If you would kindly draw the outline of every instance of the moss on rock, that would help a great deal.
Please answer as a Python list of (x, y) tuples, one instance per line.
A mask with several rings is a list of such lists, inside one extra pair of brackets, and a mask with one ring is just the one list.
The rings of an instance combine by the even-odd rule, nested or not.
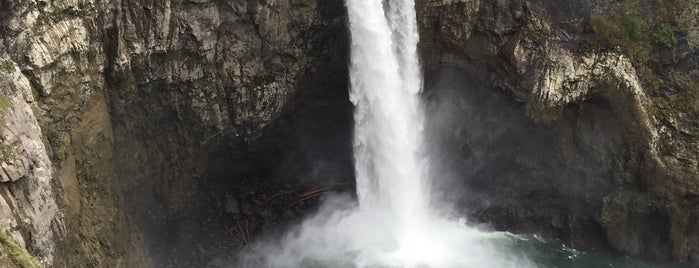
[(0, 128), (4, 127), (5, 123), (4, 118), (4, 113), (12, 107), (12, 103), (1, 91), (0, 93)]
[(26, 251), (17, 245), (6, 232), (0, 230), (0, 266), (2, 267), (15, 268), (13, 267), (22, 268), (39, 268), (44, 267), (38, 262)]
[(0, 59), (0, 73), (6, 73), (12, 71), (14, 67), (13, 67), (12, 63), (6, 60)]
[(3, 112), (10, 108), (12, 105), (12, 104), (8, 97), (6, 96), (1, 92), (0, 93), (0, 112)]

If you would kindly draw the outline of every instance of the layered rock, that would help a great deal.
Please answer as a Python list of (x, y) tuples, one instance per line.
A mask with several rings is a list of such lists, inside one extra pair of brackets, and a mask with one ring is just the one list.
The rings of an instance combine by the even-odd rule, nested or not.
[[(344, 63), (344, 10), (341, 1), (242, 1), (212, 2), (206, 1), (165, 4), (136, 1), (126, 1), (115, 8), (116, 14), (106, 28), (109, 90), (115, 132), (116, 152), (120, 157), (116, 161), (128, 203), (140, 208), (133, 213), (155, 249), (158, 259), (172, 261), (171, 255), (187, 256), (197, 248), (212, 248), (225, 230), (224, 225), (205, 228), (201, 225), (216, 225), (207, 222), (217, 197), (207, 189), (223, 190), (209, 180), (222, 177), (222, 184), (233, 186), (242, 184), (247, 177), (260, 172), (258, 156), (264, 161), (274, 156), (268, 149), (269, 140), (281, 140), (279, 135), (262, 136), (301, 96), (314, 90), (313, 81), (335, 76), (324, 71), (345, 68)], [(338, 94), (346, 92), (345, 83), (339, 82)]]
[[(653, 259), (699, 261), (696, 194), (699, 171), (697, 164), (699, 149), (696, 139), (699, 106), (695, 104), (697, 74), (695, 57), (698, 52), (693, 40), (695, 20), (687, 17), (697, 6), (696, 1), (680, 1), (664, 8), (676, 10), (652, 18), (636, 17), (633, 5), (602, 4), (591, 1), (568, 3), (549, 1), (469, 1), (429, 7), (422, 11), (421, 22), (440, 21), (439, 28), (455, 28), (464, 25), (473, 27), (461, 30), (460, 38), (455, 41), (453, 35), (428, 35), (436, 30), (424, 22), (422, 31), (432, 39), (422, 44), (428, 71), (436, 76), (446, 68), (458, 68), (466, 76), (488, 77), (473, 80), (474, 86), (464, 88), (476, 91), (480, 83), (497, 90), (491, 93), (457, 93), (476, 97), (506, 95), (511, 101), (510, 107), (500, 112), (481, 111), (484, 115), (461, 121), (472, 128), (439, 139), (462, 144), (454, 147), (467, 149), (460, 152), (448, 151), (472, 166), (473, 171), (463, 172), (473, 197), (469, 204), (475, 208), (471, 213), (502, 228), (542, 232), (568, 241), (579, 248), (611, 248), (629, 254)], [(648, 41), (602, 39), (598, 35), (607, 20), (626, 20), (630, 31), (648, 30), (643, 23), (670, 21), (684, 26), (682, 33), (687, 35), (672, 50)], [(515, 111), (527, 114), (528, 123), (516, 118), (500, 119), (512, 125), (479, 140), (480, 145), (469, 140), (472, 132), (479, 133), (478, 127), (491, 127), (490, 118)], [(468, 12), (457, 21), (441, 20), (440, 12), (468, 5), (480, 7), (477, 12)], [(603, 43), (637, 42), (636, 49), (590, 46), (600, 38)], [(433, 105), (451, 101), (436, 91)], [(636, 4), (652, 9), (654, 4), (643, 2)], [(661, 42), (661, 34), (655, 33), (656, 42)], [(501, 172), (485, 171), (495, 166)], [(537, 141), (547, 135), (550, 142)], [(528, 150), (532, 146), (546, 146), (536, 150)], [(437, 115), (445, 115), (437, 108), (433, 108)], [(439, 83), (434, 88), (450, 88)], [(497, 99), (480, 102), (502, 102)], [(484, 161), (473, 160), (479, 155)]]
[[(205, 178), (255, 172), (251, 151), (263, 156), (270, 138), (262, 138), (264, 128), (279, 117), (298, 95), (308, 94), (315, 81), (312, 75), (323, 75), (337, 68), (346, 69), (344, 44), (346, 39), (341, 1), (132, 1), (1, 1), (2, 13), (0, 53), (12, 67), (8, 87), (21, 87), (25, 99), (17, 99), (18, 94), (11, 94), (14, 110), (8, 114), (8, 128), (3, 128), (10, 153), (22, 156), (15, 159), (3, 158), (6, 171), (1, 179), (19, 185), (25, 181), (40, 184), (26, 186), (26, 201), (9, 200), (8, 223), (2, 228), (12, 232), (17, 241), (50, 265), (59, 266), (148, 267), (154, 255), (158, 264), (190, 258), (201, 232), (200, 225), (206, 221), (212, 195), (198, 187), (215, 188)], [(41, 216), (21, 206), (41, 208)], [(225, 185), (237, 185), (242, 178), (234, 177)], [(16, 124), (27, 125), (21, 132), (12, 128)], [(346, 91), (342, 81), (337, 89), (340, 95)], [(35, 201), (37, 192), (43, 197)], [(22, 229), (19, 225), (34, 226)]]
[[(319, 120), (334, 128), (315, 132), (349, 132), (350, 107), (347, 101), (347, 38), (342, 0), (243, 1), (30, 0), (26, 1), (0, 1), (0, 78), (5, 102), (0, 98), (2, 157), (0, 177), (0, 227), (48, 266), (148, 267), (154, 264), (189, 265), (180, 261), (207, 254), (198, 249), (220, 235), (224, 225), (206, 230), (210, 210), (225, 212), (227, 203), (235, 198), (222, 193), (263, 176), (288, 182), (301, 176), (321, 177), (336, 171), (335, 177), (352, 176), (347, 154), (326, 162), (308, 149), (348, 151), (352, 144), (315, 139), (303, 131), (288, 130), (293, 126), (312, 129)], [(697, 198), (699, 191), (698, 98), (697, 39), (697, 0), (673, 1), (673, 5), (686, 4), (682, 12), (671, 11), (680, 40), (671, 51), (653, 42), (648, 58), (638, 60), (646, 52), (589, 46), (588, 39), (601, 30), (589, 23), (591, 16), (612, 16), (621, 5), (600, 1), (417, 0), (424, 63), (429, 82), (449, 70), (456, 79), (466, 77), (464, 95), (483, 101), (448, 118), (452, 129), (468, 129), (449, 142), (450, 155), (469, 164), (455, 175), (469, 190), (473, 218), (495, 224), (498, 228), (542, 233), (565, 240), (580, 248), (607, 247), (627, 253), (656, 259), (698, 261)], [(254, 200), (240, 203), (239, 213), (246, 214)], [(308, 168), (295, 168), (293, 163), (304, 161)], [(438, 94), (428, 86), (427, 97)], [(475, 130), (485, 125), (488, 135)], [(285, 141), (300, 143), (295, 149)], [(489, 165), (490, 158), (503, 165)]]
[(0, 122), (2, 126), (0, 134), (0, 188), (2, 192), (0, 200), (0, 229), (9, 233), (19, 246), (31, 248), (33, 253), (44, 265), (51, 265), (57, 251), (58, 239), (65, 234), (64, 218), (57, 205), (61, 197), (61, 192), (55, 180), (54, 170), (43, 142), (42, 132), (33, 110), (36, 104), (33, 97), (29, 80), (22, 74), (14, 63), (6, 59), (2, 59), (4, 67), (0, 74), (2, 85), (0, 97)]

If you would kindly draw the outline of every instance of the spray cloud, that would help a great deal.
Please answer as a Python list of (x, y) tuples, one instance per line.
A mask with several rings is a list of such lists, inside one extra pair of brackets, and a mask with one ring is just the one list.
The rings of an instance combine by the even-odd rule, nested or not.
[(351, 38), (351, 86), (350, 99), (355, 106), (354, 119), (354, 152), (358, 202), (353, 202), (349, 197), (335, 197), (327, 200), (319, 212), (292, 230), (280, 241), (253, 245), (244, 259), (247, 265), (271, 267), (525, 267), (529, 265), (527, 261), (519, 260), (504, 252), (506, 243), (511, 237), (503, 233), (486, 233), (467, 226), (463, 220), (456, 220), (441, 216), (430, 202), (427, 171), (430, 162), (423, 149), (424, 114), (420, 96), (423, 83), (417, 53), (418, 36), (414, 1), (408, 0), (347, 0)]

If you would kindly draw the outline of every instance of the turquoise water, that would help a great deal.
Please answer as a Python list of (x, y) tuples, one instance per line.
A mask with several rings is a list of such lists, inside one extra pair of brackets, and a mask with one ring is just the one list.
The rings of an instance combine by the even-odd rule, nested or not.
[[(498, 246), (516, 256), (527, 259), (537, 267), (544, 268), (604, 268), (608, 267), (615, 268), (692, 268), (692, 265), (677, 263), (656, 263), (648, 262), (626, 256), (604, 252), (584, 252), (571, 249), (560, 243), (547, 242), (533, 237), (525, 237), (510, 235), (508, 234), (509, 239), (498, 239)], [(308, 268), (353, 268), (358, 267), (349, 260), (343, 261), (318, 261), (305, 259), (300, 266)], [(395, 268), (393, 267), (371, 266), (373, 268)], [(430, 268), (428, 265), (424, 268)]]
[(518, 252), (525, 256), (532, 261), (539, 267), (552, 268), (600, 268), (604, 267), (625, 268), (689, 268), (693, 266), (686, 264), (667, 264), (646, 262), (625, 256), (616, 255), (606, 252), (582, 252), (571, 249), (562, 244), (556, 243), (547, 243), (535, 238), (514, 239), (514, 245), (509, 246), (513, 252)]

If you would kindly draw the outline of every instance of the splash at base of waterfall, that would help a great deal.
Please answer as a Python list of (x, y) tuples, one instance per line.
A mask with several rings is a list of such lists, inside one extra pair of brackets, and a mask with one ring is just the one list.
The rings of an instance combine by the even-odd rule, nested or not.
[[(484, 233), (468, 227), (461, 221), (452, 221), (434, 214), (429, 201), (429, 158), (424, 154), (423, 133), (424, 114), (420, 95), (423, 81), (417, 54), (418, 35), (414, 0), (347, 0), (348, 18), (351, 36), (350, 99), (355, 106), (354, 117), (354, 149), (358, 203), (347, 199), (329, 199), (317, 215), (305, 221), (283, 239), (270, 245), (257, 245), (258, 266), (269, 267), (463, 267), (527, 267), (527, 263), (506, 254), (501, 242), (512, 238), (502, 233)], [(345, 204), (356, 204), (349, 207)]]
[(330, 197), (317, 214), (290, 231), (279, 241), (257, 244), (250, 248), (244, 255), (243, 265), (247, 267), (436, 267), (442, 268), (499, 267), (536, 267), (525, 258), (513, 254), (509, 249), (520, 237), (501, 232), (483, 232), (466, 225), (463, 220), (448, 220), (435, 215), (411, 223), (407, 228), (396, 228), (405, 224), (378, 210), (362, 210), (350, 197)]
[(303, 224), (292, 229), (284, 237), (263, 241), (259, 241), (240, 253), (236, 264), (223, 267), (346, 268), (373, 267), (439, 268), (506, 267), (518, 268), (535, 267), (579, 268), (598, 267), (623, 268), (691, 268), (689, 264), (651, 263), (607, 252), (583, 252), (569, 248), (557, 241), (545, 241), (537, 237), (515, 235), (503, 232), (491, 232), (481, 231), (458, 220), (451, 221), (443, 219), (431, 221), (421, 232), (412, 232), (400, 242), (397, 238), (387, 235), (395, 231), (387, 229), (382, 221), (391, 220), (379, 214), (369, 215), (359, 211), (355, 201), (348, 197), (330, 197), (315, 216), (305, 220)]
[(512, 239), (501, 233), (484, 233), (468, 227), (461, 221), (451, 221), (434, 214), (430, 207), (428, 171), (429, 159), (424, 153), (423, 135), (424, 117), (421, 99), (422, 79), (417, 52), (418, 35), (414, 0), (347, 0), (348, 16), (351, 36), (350, 99), (355, 106), (354, 117), (354, 147), (357, 202), (344, 198), (328, 200), (318, 214), (306, 220), (283, 239), (270, 244), (253, 246), (254, 253), (248, 256), (259, 256), (246, 266), (261, 267), (464, 267), (526, 267), (527, 263), (512, 258), (498, 245), (498, 241)]
[(543, 242), (500, 232), (485, 232), (468, 225), (464, 221), (439, 214), (431, 200), (429, 187), (431, 179), (439, 179), (438, 175), (429, 175), (430, 159), (424, 153), (423, 134), (424, 116), (420, 94), (423, 82), (417, 55), (418, 36), (414, 0), (346, 0), (352, 43), (350, 74), (351, 82), (350, 99), (355, 106), (354, 117), (354, 147), (357, 200), (346, 196), (328, 198), (317, 214), (307, 219), (280, 238), (258, 242), (248, 247), (240, 256), (239, 267), (412, 267), (453, 268), (599, 267), (645, 267), (636, 262), (628, 263), (610, 258), (587, 258), (578, 252), (551, 246)]

